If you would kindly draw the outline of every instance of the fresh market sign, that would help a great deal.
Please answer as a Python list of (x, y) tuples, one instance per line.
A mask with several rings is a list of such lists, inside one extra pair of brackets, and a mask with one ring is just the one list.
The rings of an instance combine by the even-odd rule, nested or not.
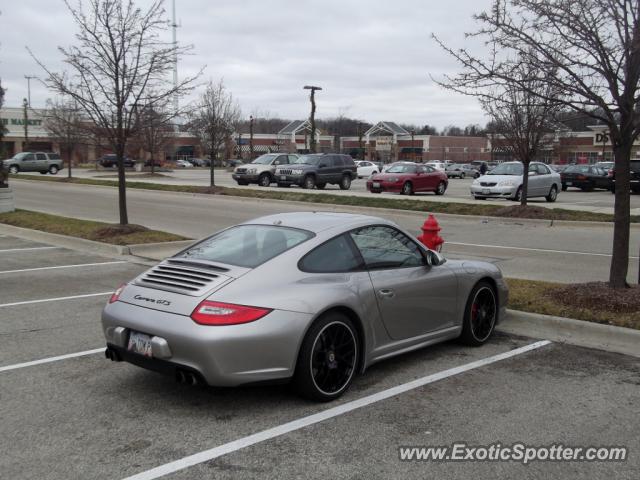
[[(25, 123), (24, 119), (16, 118), (2, 118), (1, 121), (4, 126), (10, 125), (23, 126)], [(42, 126), (42, 119), (27, 119), (27, 125), (32, 126)]]

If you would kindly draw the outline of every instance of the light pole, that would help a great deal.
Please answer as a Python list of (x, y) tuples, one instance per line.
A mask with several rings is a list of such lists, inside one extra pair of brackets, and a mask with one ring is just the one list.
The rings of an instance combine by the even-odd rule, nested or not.
[(29, 122), (28, 113), (28, 102), (27, 98), (23, 98), (23, 112), (24, 134), (24, 142), (23, 151), (27, 151), (29, 150), (28, 145), (29, 147), (28, 130), (28, 120)]
[(310, 116), (311, 130), (310, 153), (316, 153), (316, 147), (315, 130), (316, 132), (315, 123), (315, 112), (316, 108), (315, 101), (315, 91), (323, 89), (318, 86), (311, 86), (307, 85), (302, 88), (311, 91), (310, 97), (311, 107), (311, 112)]
[(253, 116), (250, 116), (250, 120), (249, 124), (250, 130), (250, 156), (249, 161), (253, 161), (254, 154), (253, 145), (253, 130), (254, 120)]
[(415, 161), (415, 149), (414, 144), (415, 130), (411, 130), (411, 145), (412, 161), (416, 162)]
[(28, 102), (28, 106), (31, 107), (30, 87), (30, 80), (33, 79), (37, 78), (36, 76), (24, 75), (24, 78), (27, 79), (28, 90), (28, 94), (27, 98)]

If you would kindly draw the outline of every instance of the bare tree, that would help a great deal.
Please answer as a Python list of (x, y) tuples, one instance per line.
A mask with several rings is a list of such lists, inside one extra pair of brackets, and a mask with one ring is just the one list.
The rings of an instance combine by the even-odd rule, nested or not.
[(152, 1), (144, 11), (132, 0), (89, 0), (74, 7), (66, 0), (66, 5), (73, 18), (78, 29), (76, 36), (77, 45), (58, 48), (70, 73), (56, 73), (46, 67), (40, 60), (35, 59), (48, 75), (44, 82), (53, 92), (70, 97), (77, 103), (83, 112), (99, 129), (101, 138), (106, 140), (117, 156), (119, 187), (119, 222), (124, 225), (128, 223), (124, 159), (127, 143), (134, 133), (136, 105), (153, 105), (168, 98), (183, 95), (192, 89), (198, 75), (183, 79), (176, 85), (170, 82), (170, 74), (176, 59), (191, 50), (190, 46), (183, 47), (161, 40), (169, 26), (166, 20), (162, 0)]
[(48, 100), (44, 118), (43, 127), (48, 133), (52, 140), (58, 144), (67, 159), (68, 173), (68, 178), (72, 178), (72, 160), (73, 152), (81, 145), (85, 145), (90, 141), (91, 133), (91, 128), (87, 123), (86, 119), (82, 118), (80, 110), (76, 102), (72, 100)]
[(210, 186), (215, 187), (215, 178), (214, 167), (219, 152), (235, 131), (240, 121), (241, 113), (240, 109), (230, 92), (228, 92), (222, 80), (215, 83), (209, 82), (198, 103), (190, 115), (188, 130), (197, 137), (211, 160), (210, 171)]
[[(463, 73), (447, 80), (456, 82), (459, 87), (491, 87), (506, 82), (517, 82), (522, 89), (540, 97), (560, 101), (567, 109), (590, 117), (608, 127), (615, 158), (616, 182), (612, 255), (608, 285), (614, 288), (625, 288), (629, 262), (630, 218), (630, 157), (633, 144), (640, 132), (640, 2), (636, 0), (583, 0), (576, 2), (565, 0), (494, 0), (490, 11), (481, 13), (475, 17), (480, 24), (479, 30), (466, 35), (483, 39), (487, 47), (479, 57), (469, 49), (453, 50), (435, 38), (463, 67)], [(552, 83), (553, 99), (532, 90), (514, 74), (514, 69), (521, 60), (528, 57), (536, 67), (540, 79)]]
[(151, 164), (151, 174), (155, 173), (156, 158), (156, 154), (163, 152), (174, 138), (174, 131), (173, 122), (175, 118), (175, 112), (171, 110), (167, 101), (156, 105), (144, 105), (137, 109), (135, 133), (133, 139), (134, 144), (138, 146), (150, 154)]

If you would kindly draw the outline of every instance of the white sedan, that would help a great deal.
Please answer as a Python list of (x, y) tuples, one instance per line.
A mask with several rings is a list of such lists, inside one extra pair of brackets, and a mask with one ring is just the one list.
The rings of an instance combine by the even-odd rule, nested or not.
[(193, 164), (185, 160), (177, 160), (176, 163), (176, 167), (183, 168), (193, 168)]
[(369, 161), (356, 161), (357, 173), (357, 177), (360, 178), (368, 177), (379, 172), (379, 167), (375, 164)]

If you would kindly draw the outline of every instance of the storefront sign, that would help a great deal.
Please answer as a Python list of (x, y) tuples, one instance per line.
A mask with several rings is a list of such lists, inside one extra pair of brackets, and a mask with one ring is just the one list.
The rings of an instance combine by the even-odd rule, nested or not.
[(376, 146), (376, 150), (381, 151), (390, 151), (393, 143), (393, 137), (388, 136), (386, 137), (377, 137), (375, 138)]

